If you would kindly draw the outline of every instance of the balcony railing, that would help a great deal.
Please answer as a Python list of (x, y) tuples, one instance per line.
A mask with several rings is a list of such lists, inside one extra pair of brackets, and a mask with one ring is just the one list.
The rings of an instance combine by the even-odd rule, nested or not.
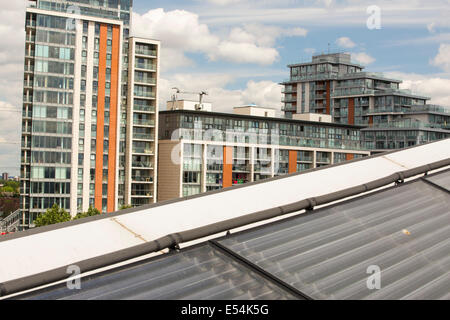
[(147, 176), (132, 176), (132, 181), (137, 182), (151, 182), (152, 184), (153, 180), (153, 177)]
[(133, 122), (134, 125), (143, 126), (154, 126), (155, 124), (155, 120), (144, 120), (134, 119)]
[(35, 42), (35, 35), (33, 35), (27, 34), (26, 37), (26, 41), (29, 42)]
[(149, 191), (141, 190), (132, 190), (131, 193), (132, 196), (140, 196), (153, 197), (153, 192)]
[(140, 154), (153, 154), (154, 152), (154, 150), (153, 149), (145, 148), (138, 148), (134, 147), (133, 149), (133, 153)]
[(135, 133), (133, 133), (133, 137), (134, 139), (149, 140), (153, 140), (154, 138), (155, 137), (151, 134)]
[(294, 87), (290, 87), (290, 88), (285, 87), (282, 89), (282, 93), (295, 93), (297, 92), (297, 88), (295, 85)]
[(138, 97), (147, 98), (154, 98), (156, 97), (156, 93), (154, 92), (149, 92), (135, 91), (134, 94), (134, 96)]
[(132, 167), (136, 168), (153, 169), (153, 164), (149, 162), (132, 162)]
[(149, 106), (137, 104), (134, 104), (134, 110), (137, 111), (151, 112), (155, 112), (155, 107), (153, 106)]
[(376, 90), (364, 88), (354, 88), (350, 89), (339, 89), (334, 91), (331, 95), (333, 97), (347, 96), (358, 95), (362, 95), (373, 94), (377, 91)]
[(24, 71), (27, 72), (33, 72), (34, 70), (34, 66), (33, 64), (31, 65), (26, 64), (24, 67)]
[(32, 20), (26, 20), (26, 26), (29, 27), (35, 27), (36, 25), (36, 21)]
[(158, 55), (157, 54), (156, 50), (142, 49), (140, 49), (136, 48), (136, 52), (134, 52), (138, 55), (154, 56)]
[(149, 78), (143, 77), (135, 77), (135, 82), (138, 83), (151, 84), (155, 85), (156, 83), (156, 78), (147, 77)]
[(156, 64), (148, 63), (141, 63), (136, 61), (135, 66), (135, 68), (148, 70), (152, 70), (152, 71), (156, 70)]
[(251, 170), (250, 166), (248, 165), (233, 165), (232, 171), (237, 172), (250, 172)]

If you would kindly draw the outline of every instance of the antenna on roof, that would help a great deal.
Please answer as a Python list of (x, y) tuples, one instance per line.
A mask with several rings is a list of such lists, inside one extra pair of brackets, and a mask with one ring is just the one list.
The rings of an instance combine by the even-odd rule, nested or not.
[(328, 54), (330, 54), (330, 43), (328, 43)]

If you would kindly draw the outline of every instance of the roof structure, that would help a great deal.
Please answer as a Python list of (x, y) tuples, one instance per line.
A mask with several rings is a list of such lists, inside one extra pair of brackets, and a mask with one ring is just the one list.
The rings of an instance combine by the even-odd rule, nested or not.
[[(30, 289), (40, 287), (35, 280), (40, 279), (40, 285), (54, 283), (69, 264), (83, 265), (82, 270), (95, 270), (153, 252), (157, 255), (162, 249), (170, 247), (180, 250), (116, 268), (83, 278), (81, 291), (67, 290), (65, 284), (20, 297), (43, 299), (65, 298), (98, 299), (120, 298), (127, 299), (208, 299), (282, 299), (301, 298), (324, 299), (411, 299), (416, 298), (449, 299), (450, 263), (450, 170), (444, 171), (450, 164), (450, 139), (341, 164), (197, 196), (136, 209), (101, 217), (89, 218), (82, 222), (68, 223), (16, 234), (0, 240), (0, 250), (5, 258), (0, 268), (0, 289), (2, 295), (13, 293), (9, 288)], [(381, 269), (381, 290), (369, 290), (366, 285), (367, 268), (373, 264)], [(305, 203), (317, 208), (321, 203), (327, 206), (304, 213)], [(219, 238), (225, 230), (231, 230), (231, 235)], [(422, 177), (424, 173), (437, 173)], [(286, 214), (294, 215), (285, 220)]]
[[(450, 169), (429, 178), (422, 178), (308, 213), (228, 236), (122, 268), (108, 271), (84, 280), (81, 290), (70, 290), (64, 284), (20, 297), (26, 299), (221, 299), (381, 299), (450, 299)], [(367, 286), (369, 266), (377, 266), (381, 271), (381, 288), (375, 291)]]

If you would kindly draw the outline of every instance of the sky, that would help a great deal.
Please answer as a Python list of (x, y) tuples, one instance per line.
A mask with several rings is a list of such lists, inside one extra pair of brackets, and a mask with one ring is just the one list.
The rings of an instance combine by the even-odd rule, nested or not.
[[(332, 52), (347, 52), (352, 54), (352, 61), (366, 66), (366, 71), (383, 72), (387, 76), (403, 80), (401, 87), (432, 98), (431, 103), (450, 106), (450, 7), (450, 0), (406, 1), (342, 0), (175, 0), (168, 1), (134, 0), (134, 6), (131, 31), (133, 35), (162, 40), (159, 108), (163, 109), (173, 93), (173, 86), (190, 92), (208, 91), (206, 100), (213, 103), (213, 110), (231, 113), (233, 107), (251, 103), (281, 110), (281, 82), (289, 77), (288, 64), (310, 61), (313, 54)], [(21, 105), (23, 84), (25, 1), (3, 2), (0, 14), (0, 109), (0, 171), (18, 175), (20, 164)], [(196, 95), (182, 95), (187, 99), (197, 99)]]

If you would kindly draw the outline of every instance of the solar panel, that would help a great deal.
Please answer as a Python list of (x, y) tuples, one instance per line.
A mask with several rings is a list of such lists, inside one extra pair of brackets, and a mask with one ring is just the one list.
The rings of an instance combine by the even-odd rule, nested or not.
[(255, 300), (280, 300), (297, 298), (282, 288), (249, 269), (208, 244), (204, 245), (144, 262), (118, 270), (114, 270), (81, 281), (81, 290), (70, 290), (64, 285), (43, 292), (32, 294), (23, 298), (35, 300), (36, 299), (117, 300), (125, 299), (142, 300), (181, 300), (185, 299), (194, 300), (210, 299), (217, 300), (230, 300), (234, 299)]
[[(449, 297), (450, 265), (450, 198), (448, 194), (422, 181), (418, 181), (352, 200), (308, 214), (293, 218), (239, 234), (220, 240), (220, 244), (258, 266), (274, 276), (314, 299), (437, 299)], [(382, 273), (371, 273), (378, 270)]]
[(446, 171), (429, 177), (425, 179), (427, 180), (449, 191), (450, 191), (450, 170)]

